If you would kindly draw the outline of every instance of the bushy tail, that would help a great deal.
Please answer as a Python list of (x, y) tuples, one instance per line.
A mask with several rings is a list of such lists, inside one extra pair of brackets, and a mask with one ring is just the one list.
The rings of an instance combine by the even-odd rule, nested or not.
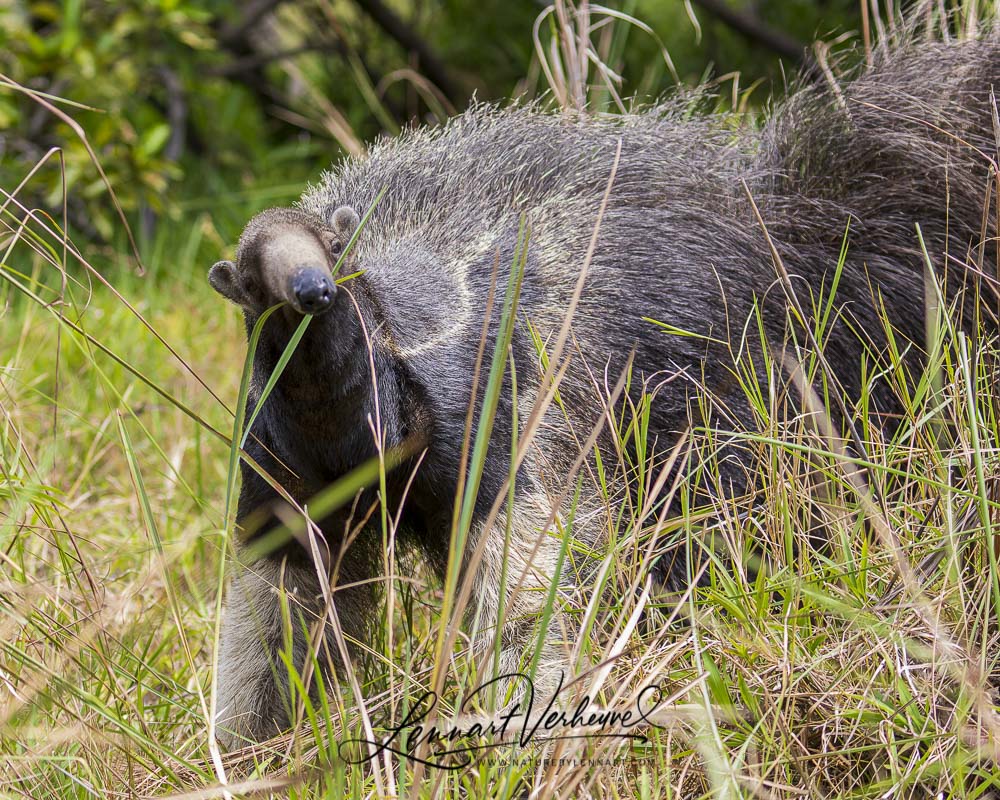
[(834, 259), (850, 225), (848, 270), (857, 273), (863, 287), (874, 278), (886, 302), (895, 304), (901, 326), (916, 333), (922, 328), (921, 277), (924, 262), (917, 225), (938, 275), (946, 275), (949, 294), (975, 275), (996, 286), (996, 168), (998, 126), (993, 86), (1000, 86), (1000, 38), (993, 33), (979, 39), (944, 42), (911, 41), (888, 48), (875, 65), (843, 84), (830, 77), (795, 94), (764, 132), (757, 173), (764, 176), (758, 188), (769, 227), (793, 263), (798, 259)]

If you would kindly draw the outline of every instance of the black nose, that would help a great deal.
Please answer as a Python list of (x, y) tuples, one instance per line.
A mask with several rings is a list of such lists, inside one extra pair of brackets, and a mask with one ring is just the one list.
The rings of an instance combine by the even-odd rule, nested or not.
[(306, 267), (297, 271), (292, 280), (292, 293), (299, 311), (305, 314), (317, 314), (326, 310), (331, 306), (336, 290), (336, 286), (326, 270), (313, 267)]

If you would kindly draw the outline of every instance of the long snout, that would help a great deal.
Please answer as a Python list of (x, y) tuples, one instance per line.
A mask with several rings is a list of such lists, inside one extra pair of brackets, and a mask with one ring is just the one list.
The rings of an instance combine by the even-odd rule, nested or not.
[(316, 315), (329, 310), (334, 303), (337, 291), (332, 275), (331, 255), (315, 231), (305, 224), (292, 224), (285, 222), (269, 230), (265, 227), (261, 234), (262, 239), (258, 263), (262, 281), (269, 295), (269, 302), (286, 301), (297, 314)]
[(300, 266), (293, 271), (290, 278), (288, 290), (288, 299), (295, 310), (304, 315), (316, 315), (327, 311), (332, 305), (337, 289), (328, 270), (317, 266)]

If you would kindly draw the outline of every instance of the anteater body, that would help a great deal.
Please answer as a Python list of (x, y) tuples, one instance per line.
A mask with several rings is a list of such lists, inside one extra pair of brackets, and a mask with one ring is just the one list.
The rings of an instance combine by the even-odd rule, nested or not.
[[(1000, 78), (1000, 45), (989, 39), (901, 46), (850, 82), (821, 81), (797, 91), (762, 129), (734, 129), (731, 119), (693, 113), (686, 99), (639, 113), (609, 118), (548, 113), (533, 107), (476, 107), (441, 127), (412, 130), (336, 167), (293, 208), (266, 211), (247, 226), (235, 262), (220, 262), (210, 274), (214, 287), (244, 308), (249, 331), (264, 309), (284, 299), (289, 305), (267, 322), (257, 358), (251, 407), (304, 312), (317, 314), (253, 428), (247, 451), (301, 504), (367, 460), (416, 440), (421, 452), (391, 473), (387, 488), (392, 509), (407, 495), (398, 535), (423, 551), (440, 571), (445, 567), (474, 373), (491, 291), (495, 290), (479, 397), (501, 316), (499, 308), (522, 228), (528, 232), (527, 257), (511, 349), (518, 382), (519, 426), (538, 397), (541, 349), (554, 345), (585, 264), (587, 269), (565, 352), (573, 356), (517, 478), (506, 574), (524, 577), (502, 635), (505, 669), (516, 669), (556, 561), (560, 539), (543, 531), (582, 443), (604, 415), (603, 403), (631, 358), (631, 393), (655, 390), (649, 438), (664, 453), (689, 425), (704, 423), (694, 398), (711, 393), (721, 428), (755, 424), (737, 375), (763, 369), (762, 351), (788, 342), (790, 289), (808, 316), (814, 299), (828, 292), (846, 236), (847, 249), (824, 355), (850, 401), (860, 393), (862, 351), (886, 346), (880, 316), (888, 314), (900, 341), (923, 342), (925, 263), (916, 229), (970, 332), (980, 309), (959, 288), (977, 280), (995, 223), (984, 211), (995, 141), (990, 87)], [(287, 590), (310, 622), (324, 613), (317, 566), (298, 540), (238, 571), (228, 592), (220, 667), (220, 726), (234, 737), (264, 738), (288, 722), (286, 681), (274, 655), (285, 639), (276, 585)], [(362, 641), (379, 618), (376, 589), (383, 569), (381, 525), (352, 529), (374, 500), (371, 494), (320, 523), (337, 571), (333, 600), (345, 633)], [(487, 515), (508, 474), (514, 405), (509, 377), (504, 384), (467, 549), (486, 539), (475, 582), (478, 605), (496, 609), (504, 557), (505, 510), (487, 527)], [(279, 495), (245, 464), (238, 522), (253, 539), (283, 520)], [(366, 209), (375, 206), (341, 273), (358, 275), (336, 287), (328, 276)], [(605, 528), (598, 512), (573, 526), (582, 543), (600, 545)], [(568, 628), (553, 624), (542, 666), (557, 669)], [(745, 486), (745, 463), (736, 456), (726, 478), (733, 487)], [(873, 412), (892, 410), (891, 392), (875, 386)], [(295, 630), (295, 659), (302, 666), (309, 643)], [(667, 333), (648, 318), (677, 329)]]

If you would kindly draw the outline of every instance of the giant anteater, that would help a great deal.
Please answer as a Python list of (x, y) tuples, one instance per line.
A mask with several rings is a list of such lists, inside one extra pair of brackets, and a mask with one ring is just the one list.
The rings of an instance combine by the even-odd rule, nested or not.
[[(735, 130), (731, 118), (692, 113), (690, 97), (622, 116), (593, 116), (479, 105), (439, 127), (413, 129), (335, 167), (292, 208), (266, 210), (248, 223), (234, 262), (221, 261), (209, 273), (214, 289), (243, 308), (249, 333), (262, 311), (283, 300), (287, 305), (267, 321), (254, 366), (251, 408), (303, 314), (316, 315), (252, 428), (246, 449), (300, 505), (362, 463), (407, 441), (420, 441), (422, 458), (409, 487), (414, 457), (389, 474), (387, 503), (394, 510), (408, 490), (398, 533), (445, 571), (468, 410), (488, 300), (496, 289), (485, 349), (487, 363), (499, 326), (501, 302), (523, 225), (530, 234), (511, 349), (518, 385), (519, 425), (539, 397), (540, 343), (553, 346), (585, 263), (588, 267), (571, 327), (570, 362), (516, 478), (512, 547), (504, 548), (507, 513), (485, 520), (508, 474), (513, 406), (510, 380), (503, 387), (466, 549), (483, 544), (474, 586), (486, 610), (513, 599), (502, 634), (504, 669), (516, 669), (561, 546), (559, 536), (540, 534), (592, 425), (603, 416), (602, 395), (630, 362), (632, 393), (656, 383), (649, 435), (664, 453), (697, 415), (694, 394), (710, 390), (728, 415), (752, 425), (751, 409), (733, 377), (746, 368), (761, 369), (761, 340), (779, 347), (788, 335), (790, 290), (806, 301), (829, 288), (846, 233), (849, 244), (837, 294), (836, 322), (825, 343), (825, 357), (849, 399), (860, 392), (862, 350), (886, 344), (880, 314), (887, 314), (898, 336), (919, 345), (924, 334), (924, 264), (917, 224), (934, 267), (969, 329), (975, 324), (974, 292), (959, 292), (966, 281), (992, 285), (979, 269), (997, 226), (984, 205), (996, 143), (990, 87), (1000, 81), (1000, 41), (981, 40), (897, 45), (848, 82), (822, 80), (799, 89), (761, 126)], [(301, 542), (294, 541), (238, 570), (227, 592), (219, 669), (220, 737), (262, 739), (289, 723), (287, 677), (275, 654), (285, 641), (279, 584), (308, 619), (324, 613), (317, 566)], [(377, 523), (355, 531), (343, 510), (319, 522), (330, 553), (338, 556), (333, 601), (345, 634), (362, 642), (375, 622), (383, 536)], [(287, 520), (277, 491), (244, 463), (237, 521), (252, 540)], [(330, 271), (373, 203), (342, 275), (358, 274), (338, 286)], [(576, 520), (574, 535), (583, 543), (599, 542), (603, 522), (598, 514)], [(540, 671), (559, 669), (562, 634), (553, 629)], [(293, 619), (293, 655), (300, 669), (306, 661), (308, 638)], [(871, 412), (891, 409), (892, 393), (876, 385)], [(643, 318), (656, 319), (692, 335), (668, 335)], [(510, 584), (499, 597), (505, 551)], [(351, 506), (361, 519), (370, 497)], [(510, 588), (520, 575), (524, 586), (512, 599)]]

